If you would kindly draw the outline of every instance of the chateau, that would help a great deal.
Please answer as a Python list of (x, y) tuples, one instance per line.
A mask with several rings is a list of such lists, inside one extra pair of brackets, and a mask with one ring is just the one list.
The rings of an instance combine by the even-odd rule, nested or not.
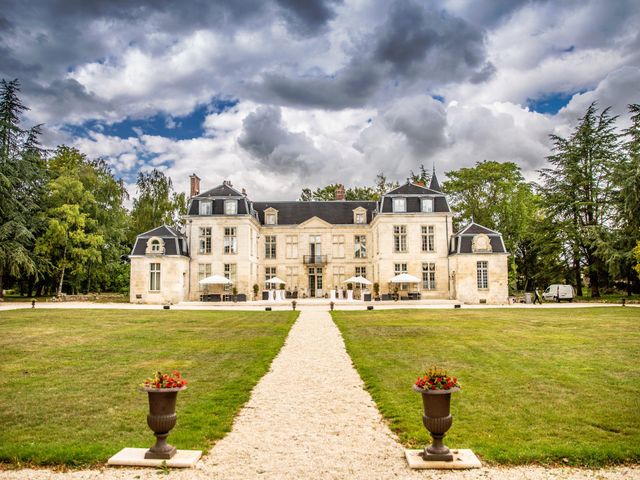
[[(274, 286), (267, 282), (275, 277), (284, 280), (288, 298), (329, 298), (347, 288), (346, 279), (358, 275), (378, 285), (382, 300), (397, 294), (400, 298), (449, 299), (467, 303), (506, 304), (508, 295), (507, 254), (501, 234), (472, 222), (457, 232), (453, 232), (452, 213), (434, 172), (429, 186), (409, 182), (388, 192), (378, 201), (348, 201), (344, 199), (344, 187), (339, 187), (334, 201), (252, 201), (244, 190), (238, 192), (228, 180), (216, 187), (200, 193), (200, 178), (191, 175), (191, 193), (183, 233), (165, 225), (139, 235), (130, 256), (131, 270), (130, 298), (132, 302), (161, 304), (171, 302), (230, 299), (233, 292), (239, 300), (254, 299), (254, 285), (258, 285), (260, 300)], [(231, 283), (227, 285), (204, 285), (200, 281), (213, 275), (227, 278)], [(411, 283), (390, 283), (390, 278), (405, 273), (417, 278)]]

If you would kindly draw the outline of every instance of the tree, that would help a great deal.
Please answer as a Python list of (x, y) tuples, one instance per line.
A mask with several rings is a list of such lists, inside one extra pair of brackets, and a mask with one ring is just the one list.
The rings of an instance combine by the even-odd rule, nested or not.
[[(448, 195), (452, 209), (456, 212), (455, 223), (460, 226), (472, 220), (488, 228), (501, 232), (508, 252), (512, 254), (510, 258), (510, 281), (512, 288), (532, 288), (530, 284), (536, 272), (537, 266), (534, 253), (534, 234), (530, 227), (537, 213), (539, 202), (531, 184), (525, 182), (518, 165), (511, 162), (503, 163), (485, 160), (472, 167), (446, 173), (448, 180), (443, 183), (443, 191)], [(518, 279), (518, 272), (525, 277)]]
[(132, 244), (136, 235), (164, 224), (181, 228), (182, 215), (186, 213), (187, 204), (186, 195), (174, 192), (171, 179), (159, 170), (153, 169), (150, 173), (139, 172), (136, 186), (137, 184), (138, 197), (134, 200), (131, 215), (129, 238)]
[(62, 292), (65, 276), (69, 272), (76, 277), (86, 274), (89, 265), (101, 261), (102, 257), (101, 253), (104, 246), (104, 237), (98, 233), (98, 222), (87, 213), (96, 210), (96, 200), (93, 194), (87, 190), (80, 179), (81, 171), (87, 159), (75, 149), (63, 146), (59, 148), (49, 164), (55, 176), (47, 184), (48, 195), (46, 201), (47, 208), (44, 213), (46, 228), (36, 243), (36, 251), (51, 263), (58, 275), (56, 292), (59, 296)]
[(40, 193), (43, 175), (43, 153), (39, 145), (40, 126), (33, 127), (29, 130), (23, 130), (20, 125), (20, 115), (28, 109), (19, 98), (20, 85), (17, 79), (9, 82), (3, 79), (0, 83), (0, 298), (2, 295), (5, 276), (34, 275), (38, 269), (33, 257), (34, 229), (34, 212), (38, 206), (36, 199)]
[(632, 294), (632, 283), (638, 279), (634, 269), (635, 261), (633, 250), (640, 240), (640, 104), (633, 104), (628, 106), (631, 114), (631, 126), (623, 131), (626, 141), (623, 146), (623, 154), (614, 166), (613, 173), (615, 187), (613, 193), (613, 200), (615, 208), (615, 222), (612, 228), (605, 229), (601, 240), (598, 244), (597, 252), (605, 258), (611, 274), (626, 280), (627, 294)]
[[(385, 175), (381, 172), (376, 176), (375, 187), (363, 186), (365, 187), (350, 187), (345, 190), (345, 200), (354, 201), (376, 201), (388, 191), (399, 186), (397, 182), (388, 182)], [(335, 192), (340, 184), (334, 183), (315, 190), (308, 188), (303, 188), (298, 201), (328, 201), (335, 200)]]
[(556, 135), (551, 136), (554, 143), (553, 154), (547, 158), (552, 167), (541, 170), (545, 209), (554, 221), (556, 228), (565, 231), (572, 262), (572, 266), (577, 293), (582, 296), (582, 266), (587, 265), (592, 297), (599, 297), (600, 282), (607, 274), (602, 257), (598, 252), (598, 246), (612, 220), (612, 173), (619, 158), (619, 136), (615, 129), (616, 117), (610, 116), (608, 107), (598, 114), (595, 101), (589, 107), (570, 137), (566, 139)]
[(428, 187), (430, 180), (431, 176), (425, 168), (423, 164), (421, 164), (418, 172), (414, 174), (413, 169), (410, 174), (410, 178), (411, 182), (421, 184)]

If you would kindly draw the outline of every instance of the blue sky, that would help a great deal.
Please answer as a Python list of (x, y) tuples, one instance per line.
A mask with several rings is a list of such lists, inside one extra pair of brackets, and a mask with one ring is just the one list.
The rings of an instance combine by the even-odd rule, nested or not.
[(257, 199), (296, 198), (301, 189), (338, 181), (348, 185), (370, 185), (378, 171), (400, 181), (422, 164), (436, 164), (440, 174), (487, 159), (518, 162), (527, 178), (535, 180), (550, 150), (549, 134), (567, 135), (592, 101), (620, 115), (620, 127), (627, 123), (626, 104), (640, 102), (640, 5), (634, 0), (511, 1), (507, 2), (388, 0), (311, 0), (307, 2), (236, 0), (161, 2), (148, 0), (135, 2), (36, 0), (26, 8), (20, 0), (5, 0), (0, 17), (0, 78), (20, 78), (25, 102), (30, 108), (24, 123), (44, 123), (46, 145), (71, 144), (93, 157), (105, 157), (119, 176), (131, 184), (139, 171), (161, 167), (185, 191), (190, 173), (198, 173), (207, 188), (227, 178)]

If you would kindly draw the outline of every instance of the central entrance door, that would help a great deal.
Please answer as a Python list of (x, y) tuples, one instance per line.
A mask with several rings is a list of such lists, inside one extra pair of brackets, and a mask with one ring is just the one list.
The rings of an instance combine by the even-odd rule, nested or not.
[(314, 297), (322, 297), (323, 293), (323, 288), (322, 267), (309, 267), (308, 269), (309, 287), (309, 296), (313, 298)]

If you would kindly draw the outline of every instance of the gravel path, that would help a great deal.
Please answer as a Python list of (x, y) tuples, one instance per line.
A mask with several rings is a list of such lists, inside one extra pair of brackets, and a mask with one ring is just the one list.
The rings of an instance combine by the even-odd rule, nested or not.
[[(219, 442), (194, 470), (170, 472), (168, 479), (252, 479), (256, 478), (273, 479), (426, 479), (621, 479), (640, 478), (640, 467), (620, 467), (612, 469), (589, 470), (564, 468), (550, 469), (538, 467), (494, 468), (456, 472), (412, 471), (406, 465), (402, 448), (384, 422), (370, 396), (366, 391), (346, 352), (340, 333), (327, 311), (303, 311), (293, 327), (283, 348), (275, 359), (269, 372), (254, 389), (250, 400), (237, 417), (232, 432)], [(159, 478), (155, 470), (109, 468), (109, 469), (57, 473), (46, 470), (21, 470), (0, 472), (1, 479), (102, 479)]]

